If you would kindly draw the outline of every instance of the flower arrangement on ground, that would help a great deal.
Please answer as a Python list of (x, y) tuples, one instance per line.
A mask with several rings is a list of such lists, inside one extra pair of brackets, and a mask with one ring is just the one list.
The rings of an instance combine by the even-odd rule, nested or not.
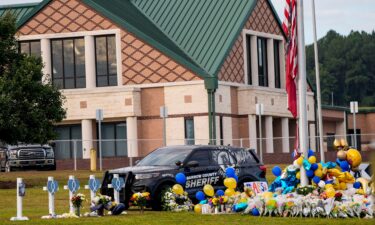
[(187, 192), (183, 192), (183, 194), (177, 194), (170, 188), (165, 191), (165, 192), (162, 197), (162, 209), (165, 211), (181, 212), (182, 211), (190, 211), (194, 208), (192, 202), (188, 196)]
[(71, 198), (71, 202), (72, 202), (74, 209), (75, 207), (75, 212), (76, 216), (80, 216), (80, 208), (82, 207), (82, 203), (87, 200), (86, 199), (86, 198), (84, 194), (80, 193), (77, 194), (76, 194)]
[(133, 194), (130, 200), (132, 204), (132, 205), (140, 207), (141, 213), (143, 213), (144, 209), (146, 206), (148, 201), (150, 201), (150, 193), (148, 192), (142, 192), (144, 193), (138, 192)]
[(104, 214), (104, 209), (110, 210), (112, 208), (112, 204), (111, 197), (109, 196), (98, 194), (100, 195), (95, 196), (93, 200), (92, 199), (93, 206), (91, 207), (91, 211), (96, 212), (98, 216), (103, 216)]

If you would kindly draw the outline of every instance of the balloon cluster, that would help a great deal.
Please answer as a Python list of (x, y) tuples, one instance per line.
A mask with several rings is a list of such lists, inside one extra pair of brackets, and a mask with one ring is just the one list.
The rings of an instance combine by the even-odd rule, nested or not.
[(177, 183), (178, 184), (175, 184), (172, 188), (173, 193), (177, 194), (178, 195), (182, 195), (184, 194), (184, 190), (182, 185), (185, 185), (186, 181), (186, 177), (185, 174), (181, 173), (177, 173), (175, 177), (175, 179)]

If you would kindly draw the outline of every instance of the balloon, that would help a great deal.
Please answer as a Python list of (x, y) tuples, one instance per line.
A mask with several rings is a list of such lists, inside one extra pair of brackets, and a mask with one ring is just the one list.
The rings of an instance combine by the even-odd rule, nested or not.
[(271, 192), (265, 192), (264, 191), (263, 196), (265, 199), (272, 198), (273, 197), (273, 193)]
[(277, 177), (281, 175), (282, 173), (282, 169), (278, 166), (274, 166), (276, 167), (273, 167), (272, 171), (273, 175)]
[(342, 150), (339, 150), (337, 153), (337, 158), (341, 160), (346, 160), (346, 151)]
[(253, 208), (251, 212), (253, 216), (259, 216), (260, 214), (259, 210), (257, 208)]
[(337, 150), (341, 147), (341, 144), (339, 140), (335, 139), (333, 145), (334, 149)]
[(322, 169), (323, 167), (321, 163), (318, 163), (318, 169)]
[(342, 138), (340, 141), (342, 147), (347, 147), (348, 145), (347, 141), (346, 140)]
[(347, 160), (351, 166), (352, 167), (354, 168), (359, 166), (361, 164), (362, 160), (361, 154), (360, 154), (358, 150), (354, 149), (349, 149), (346, 154)]
[(314, 163), (315, 164), (311, 164), (311, 170), (316, 171), (318, 168), (318, 164)]
[(347, 186), (345, 182), (341, 182), (340, 184), (339, 182), (339, 186), (340, 190), (346, 190), (347, 188)]
[(311, 178), (314, 177), (314, 171), (310, 170), (307, 170), (306, 173), (307, 177)]
[(369, 181), (366, 179), (362, 177), (359, 178), (358, 179), (357, 177), (356, 182), (359, 182), (360, 183), (363, 190), (365, 194), (366, 194), (368, 190), (367, 190), (369, 185)]
[(299, 168), (302, 167), (298, 164), (297, 160), (294, 160), (293, 162), (293, 166), (297, 167), (295, 168)]
[(177, 182), (178, 183), (182, 185), (184, 185), (186, 182), (186, 176), (182, 173), (177, 173), (175, 177), (175, 178)]
[(340, 166), (343, 172), (349, 171), (350, 170), (349, 163), (346, 161), (341, 161), (340, 164)]
[(357, 182), (354, 183), (353, 186), (356, 190), (357, 189), (361, 188), (361, 183), (357, 181)]
[(313, 178), (313, 182), (316, 184), (318, 184), (320, 181), (321, 180), (320, 177), (316, 176), (314, 177)]
[(198, 191), (198, 193), (197, 191), (195, 196), (197, 200), (201, 201), (205, 199), (205, 195), (202, 191)]
[(234, 178), (237, 183), (238, 183), (238, 176), (236, 175), (232, 178)]
[(224, 196), (225, 192), (222, 190), (220, 189), (216, 191), (216, 195), (220, 197), (223, 196)]
[(212, 185), (208, 184), (206, 184), (203, 188), (204, 193), (208, 196), (211, 197), (214, 195), (214, 187), (213, 189)]
[(333, 190), (333, 185), (331, 184), (326, 184), (325, 187), (326, 191), (327, 189), (331, 189), (332, 188)]
[(202, 210), (201, 205), (202, 204), (196, 204), (194, 207), (194, 212), (197, 213), (201, 213)]
[(335, 196), (335, 190), (332, 188), (330, 188), (326, 190), (327, 197), (331, 198)]
[(172, 188), (172, 190), (175, 194), (182, 195), (184, 192), (183, 187), (179, 184), (175, 184)]
[(224, 180), (224, 186), (231, 189), (235, 189), (237, 185), (237, 183), (235, 179), (233, 178), (227, 178), (225, 179)]
[(314, 156), (310, 156), (308, 159), (308, 161), (312, 164), (316, 163), (316, 157)]
[(314, 155), (314, 151), (310, 149), (308, 151), (308, 157), (313, 156)]
[(297, 172), (296, 174), (296, 178), (299, 179), (300, 179), (300, 172)]
[(235, 193), (234, 189), (231, 189), (229, 188), (225, 190), (225, 196), (228, 196), (229, 197), (234, 195)]
[(314, 175), (321, 178), (323, 175), (323, 171), (320, 169), (318, 169), (314, 171)]
[(302, 156), (297, 159), (297, 164), (300, 166), (302, 166), (303, 162), (303, 158), (304, 159)]
[(235, 172), (234, 168), (230, 167), (229, 167), (227, 168), (226, 169), (226, 176), (229, 178), (234, 177), (236, 175)]

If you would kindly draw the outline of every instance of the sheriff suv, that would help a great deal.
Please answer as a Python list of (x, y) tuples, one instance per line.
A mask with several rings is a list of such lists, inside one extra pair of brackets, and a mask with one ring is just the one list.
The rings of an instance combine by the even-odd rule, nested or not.
[(0, 170), (2, 171), (9, 172), (15, 169), (20, 169), (33, 167), (34, 168), (41, 168), (51, 170), (56, 170), (56, 164), (55, 160), (54, 151), (52, 147), (48, 145), (18, 145), (14, 146), (10, 145), (2, 145), (0, 148)]
[(127, 167), (106, 171), (104, 177), (102, 184), (101, 193), (106, 195), (113, 196), (113, 189), (107, 187), (110, 184), (114, 174), (118, 174), (125, 179), (125, 186), (120, 193), (121, 202), (128, 206), (131, 195), (136, 192), (150, 192), (151, 196), (151, 207), (155, 210), (160, 210), (162, 194), (167, 188), (171, 187), (176, 183), (175, 179), (175, 175), (180, 172), (185, 174), (187, 181), (184, 187), (191, 199), (195, 200), (195, 193), (203, 188), (204, 184), (210, 184), (216, 189), (225, 189), (223, 182), (225, 178), (225, 169), (228, 167), (234, 167), (238, 178), (238, 188), (243, 189), (244, 182), (259, 181), (265, 181), (266, 168), (259, 160), (254, 150), (228, 146), (219, 146), (209, 145), (205, 146), (193, 145), (187, 146), (172, 146), (159, 148), (150, 153), (133, 167)]

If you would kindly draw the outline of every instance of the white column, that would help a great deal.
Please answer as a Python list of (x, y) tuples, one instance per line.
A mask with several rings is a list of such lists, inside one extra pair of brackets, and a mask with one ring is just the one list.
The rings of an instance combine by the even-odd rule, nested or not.
[(274, 53), (274, 40), (272, 39), (267, 39), (267, 56), (268, 64), (267, 62), (268, 68), (268, 86), (271, 88), (275, 88), (275, 78)]
[(81, 121), (82, 137), (82, 148), (83, 154), (82, 154), (84, 159), (89, 159), (90, 157), (90, 151), (93, 147), (93, 125), (92, 120), (88, 119), (86, 119)]
[[(43, 72), (43, 76), (42, 81), (44, 84), (48, 83), (49, 80), (52, 79), (51, 73), (52, 73), (51, 57), (51, 53), (50, 40), (45, 38), (41, 39), (41, 56), (44, 66), (42, 70)], [(52, 83), (52, 80), (51, 81)]]
[(257, 136), (256, 115), (248, 115), (249, 133), (249, 139), (250, 147), (251, 149), (255, 149), (258, 154), (257, 143)]
[(86, 36), (84, 37), (85, 45), (85, 62), (86, 88), (95, 88), (96, 86), (96, 75), (95, 56), (95, 47), (94, 36)]
[(252, 85), (257, 86), (259, 86), (258, 71), (258, 60), (257, 47), (258, 49), (257, 42), (257, 36), (253, 36), (253, 34), (250, 38), (251, 59), (251, 67)]
[(126, 118), (127, 136), (127, 143), (128, 153), (128, 157), (138, 157), (139, 155), (138, 148), (138, 144), (137, 117), (128, 117)]
[(310, 149), (315, 150), (313, 151), (317, 151), (316, 145), (316, 141), (319, 139), (316, 137), (316, 128), (315, 124), (310, 124), (309, 127), (310, 145)]
[(274, 151), (273, 138), (273, 117), (271, 116), (265, 116), (265, 120), (266, 142), (266, 153), (273, 153)]
[(282, 131), (282, 152), (284, 153), (288, 153), (290, 152), (289, 145), (290, 147), (289, 132), (289, 119), (287, 118), (283, 118), (281, 119)]
[(280, 85), (281, 89), (284, 89), (286, 86), (285, 73), (286, 75), (285, 60), (285, 43), (284, 41), (280, 41), (279, 47), (279, 51), (280, 69)]

